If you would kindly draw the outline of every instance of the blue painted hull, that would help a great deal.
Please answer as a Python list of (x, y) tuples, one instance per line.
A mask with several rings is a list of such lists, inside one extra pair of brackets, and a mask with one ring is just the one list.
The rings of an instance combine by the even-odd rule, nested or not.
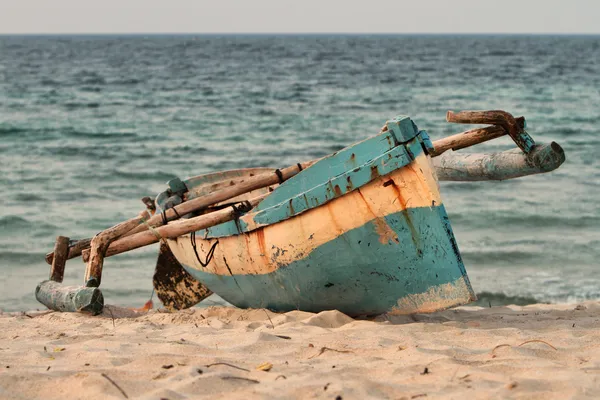
[[(438, 298), (432, 299), (437, 310), (472, 301), (475, 297), (470, 285), (443, 205), (430, 208), (414, 208), (384, 217), (386, 222), (396, 234), (398, 238), (382, 245), (375, 223), (371, 222), (347, 232), (335, 239), (316, 248), (306, 257), (267, 274), (225, 276), (208, 273), (186, 265), (186, 270), (230, 303), (243, 308), (266, 308), (278, 311), (302, 310), (317, 312), (325, 310), (336, 309), (350, 315), (370, 315), (398, 311), (406, 313), (412, 309), (398, 299), (407, 299), (439, 287)], [(415, 298), (414, 310), (422, 308), (421, 300)], [(420, 241), (424, 236), (428, 238), (427, 242)]]

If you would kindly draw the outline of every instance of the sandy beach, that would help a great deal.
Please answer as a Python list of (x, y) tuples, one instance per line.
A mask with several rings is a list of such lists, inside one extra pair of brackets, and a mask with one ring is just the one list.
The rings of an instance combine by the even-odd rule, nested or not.
[(356, 320), (334, 310), (315, 314), (298, 311), (279, 314), (264, 310), (245, 310), (227, 307), (198, 308), (174, 313), (155, 311), (142, 313), (108, 305), (100, 316), (50, 312), (6, 313), (0, 315), (0, 398), (7, 399), (121, 399), (125, 398), (166, 399), (209, 398), (213, 399), (288, 398), (359, 399), (373, 398), (396, 399), (436, 398), (461, 399), (509, 398), (536, 399), (600, 398), (600, 303), (588, 302), (574, 305), (541, 305), (482, 308), (464, 307), (426, 315), (398, 316), (383, 315), (369, 320)]

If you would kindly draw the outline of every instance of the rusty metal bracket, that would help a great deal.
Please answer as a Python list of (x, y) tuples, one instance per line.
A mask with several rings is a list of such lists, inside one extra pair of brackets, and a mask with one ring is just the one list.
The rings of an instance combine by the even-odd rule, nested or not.
[(488, 124), (502, 126), (520, 149), (526, 154), (530, 153), (535, 144), (533, 139), (510, 113), (500, 110), (492, 110), (488, 111), (461, 111), (456, 113), (452, 111), (448, 111), (446, 117), (447, 122), (455, 123), (474, 124)]

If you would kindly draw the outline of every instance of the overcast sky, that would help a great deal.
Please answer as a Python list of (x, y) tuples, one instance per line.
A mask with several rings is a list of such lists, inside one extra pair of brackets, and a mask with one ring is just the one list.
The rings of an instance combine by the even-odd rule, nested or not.
[(332, 33), (591, 33), (600, 33), (600, 0), (361, 0), (182, 0), (0, 0), (0, 33)]

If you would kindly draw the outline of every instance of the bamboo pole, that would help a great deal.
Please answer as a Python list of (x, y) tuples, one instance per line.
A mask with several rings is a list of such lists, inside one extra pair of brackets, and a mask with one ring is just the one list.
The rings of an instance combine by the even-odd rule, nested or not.
[[(217, 203), (222, 202), (243, 194), (262, 188), (277, 184), (286, 180), (297, 174), (304, 169), (312, 165), (316, 161), (313, 160), (279, 170), (281, 174), (281, 176), (275, 172), (265, 174), (261, 174), (250, 178), (233, 186), (223, 189), (189, 200), (169, 209), (163, 211), (168, 221), (179, 219), (178, 215), (183, 215), (203, 209)], [(162, 213), (154, 216), (147, 221), (147, 225), (154, 227), (158, 227), (163, 225), (163, 220)], [(134, 229), (127, 235), (132, 235), (148, 229), (146, 225)]]

